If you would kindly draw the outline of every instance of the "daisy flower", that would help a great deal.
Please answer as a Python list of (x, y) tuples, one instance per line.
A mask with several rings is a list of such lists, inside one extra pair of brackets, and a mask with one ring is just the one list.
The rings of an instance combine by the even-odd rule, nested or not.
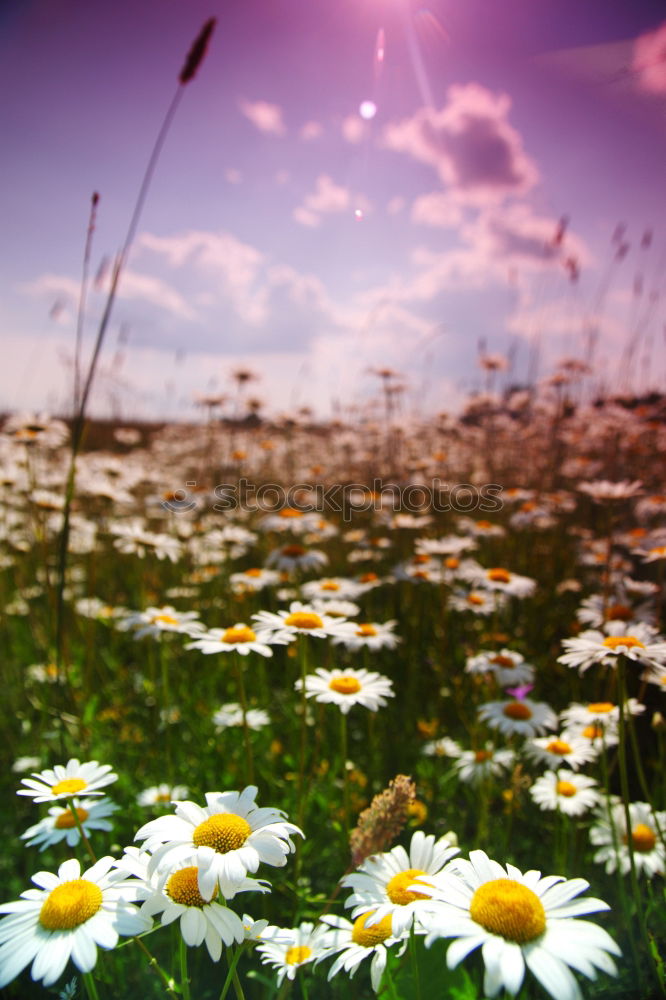
[[(242, 705), (236, 703), (225, 703), (213, 716), (213, 721), (219, 729), (244, 726)], [(250, 709), (245, 712), (245, 725), (251, 730), (259, 730), (270, 723), (270, 717), (267, 712), (261, 709)]]
[(514, 751), (507, 749), (496, 750), (489, 741), (483, 749), (462, 751), (454, 764), (459, 780), (468, 783), (476, 784), (486, 780), (491, 777), (499, 777), (503, 775), (512, 767), (515, 757)]
[(467, 592), (458, 591), (451, 595), (448, 601), (448, 606), (452, 609), (458, 611), (469, 611), (477, 615), (491, 615), (504, 604), (504, 596), (497, 592), (489, 592), (478, 589), (474, 589)]
[(597, 756), (596, 750), (587, 739), (564, 730), (557, 736), (538, 737), (534, 739), (524, 747), (527, 754), (535, 761), (551, 769), (556, 769), (565, 763), (575, 771), (582, 765), (595, 760)]
[[(198, 870), (195, 864), (184, 861), (174, 868), (149, 873), (150, 854), (128, 847), (121, 863), (139, 879), (136, 896), (143, 901), (139, 912), (150, 919), (159, 915), (161, 925), (165, 926), (179, 920), (180, 932), (186, 945), (196, 947), (205, 942), (209, 955), (213, 961), (219, 961), (222, 953), (222, 944), (229, 946), (233, 943), (241, 943), (245, 937), (244, 925), (239, 916), (228, 907), (216, 901), (216, 887), (205, 896), (201, 894), (198, 884)], [(238, 885), (238, 891), (269, 891), (258, 880), (247, 879)]]
[(444, 837), (436, 840), (434, 835), (426, 835), (418, 829), (412, 836), (409, 853), (400, 845), (387, 852), (373, 855), (366, 859), (355, 872), (342, 879), (342, 886), (354, 890), (352, 894), (345, 902), (345, 906), (352, 909), (352, 917), (371, 913), (364, 926), (369, 929), (379, 924), (386, 916), (391, 918), (391, 930), (394, 936), (399, 937), (408, 932), (425, 907), (432, 906), (432, 899), (413, 889), (415, 880), (438, 873), (460, 851)]
[(91, 761), (81, 764), (77, 758), (71, 758), (66, 765), (55, 765), (53, 769), (46, 769), (40, 772), (33, 772), (31, 778), (22, 779), (21, 783), (27, 787), (19, 790), (16, 794), (32, 797), (35, 803), (48, 802), (80, 795), (83, 791), (87, 796), (104, 794), (99, 789), (117, 780), (118, 776), (112, 772), (111, 765), (101, 765), (96, 761)]
[(520, 653), (504, 648), (497, 652), (483, 651), (475, 656), (467, 658), (465, 671), (471, 673), (492, 673), (500, 686), (531, 683), (535, 673), (534, 667), (524, 662), (524, 658)]
[(435, 539), (419, 538), (415, 539), (415, 548), (417, 553), (432, 556), (458, 556), (465, 551), (476, 549), (477, 545), (476, 541), (470, 538), (451, 535)]
[(202, 630), (203, 626), (197, 620), (199, 616), (199, 612), (180, 612), (171, 606), (164, 606), (160, 608), (150, 607), (144, 611), (129, 613), (119, 622), (117, 627), (123, 631), (134, 630), (134, 638), (138, 640), (146, 636), (159, 637), (162, 633), (167, 632), (194, 634)]
[(394, 619), (383, 623), (358, 623), (353, 630), (347, 635), (336, 637), (332, 640), (334, 645), (342, 645), (353, 651), (363, 648), (375, 649), (386, 648), (393, 649), (399, 644), (400, 638), (394, 634), (394, 629), (397, 623)]
[(310, 601), (316, 599), (324, 602), (329, 600), (348, 599), (353, 600), (363, 592), (363, 588), (353, 580), (337, 577), (335, 578), (326, 578), (307, 582), (301, 585), (301, 592), (306, 600)]
[(324, 552), (316, 549), (309, 549), (299, 544), (289, 544), (270, 552), (266, 560), (266, 567), (286, 572), (291, 572), (295, 570), (309, 570), (319, 568), (328, 564), (328, 558)]
[(136, 834), (135, 840), (145, 840), (144, 849), (153, 854), (150, 864), (151, 873), (164, 863), (172, 866), (194, 857), (198, 870), (198, 885), (201, 896), (209, 898), (218, 884), (225, 898), (231, 898), (248, 872), (256, 872), (261, 862), (278, 867), (286, 865), (286, 856), (295, 850), (292, 834), (304, 835), (298, 827), (284, 820), (284, 812), (271, 808), (259, 808), (255, 802), (257, 786), (248, 786), (241, 792), (207, 793), (205, 808), (189, 801), (177, 804), (174, 815), (159, 817), (142, 826)]
[(66, 860), (58, 869), (58, 875), (40, 871), (31, 879), (39, 888), (25, 890), (18, 901), (0, 905), (0, 913), (8, 914), (0, 923), (0, 988), (4, 987), (32, 962), (31, 975), (34, 981), (42, 980), (44, 987), (52, 985), (60, 976), (70, 958), (81, 972), (89, 972), (97, 962), (97, 946), (107, 949), (115, 948), (119, 935), (138, 935), (150, 929), (151, 923), (128, 900), (134, 898), (132, 884), (124, 870), (112, 868), (116, 863), (112, 857), (104, 857), (82, 873), (77, 859)]
[[(339, 669), (327, 670), (319, 667), (314, 674), (310, 674), (305, 677), (305, 698), (314, 697), (317, 702), (336, 704), (345, 716), (354, 704), (359, 704), (373, 711), (386, 705), (386, 698), (394, 696), (391, 680), (381, 674), (363, 669)], [(295, 683), (296, 690), (302, 691), (302, 681), (300, 677)]]
[(607, 932), (596, 924), (575, 919), (581, 915), (610, 909), (605, 902), (590, 897), (574, 899), (590, 885), (583, 879), (564, 880), (561, 876), (542, 877), (539, 871), (521, 872), (511, 864), (504, 867), (480, 850), (470, 852), (470, 860), (457, 860), (453, 869), (431, 878), (432, 887), (425, 885), (423, 891), (439, 902), (439, 907), (424, 916), (427, 926), (426, 946), (441, 937), (454, 939), (447, 951), (447, 966), (452, 970), (474, 949), (481, 947), (485, 966), (484, 993), (493, 998), (504, 988), (511, 995), (517, 994), (523, 983), (526, 965), (554, 1000), (580, 1000), (581, 995), (571, 968), (595, 979), (597, 968), (612, 975), (618, 974), (612, 955), (621, 955), (620, 949)]
[(232, 589), (235, 593), (242, 593), (246, 591), (256, 592), (263, 589), (268, 586), (272, 586), (277, 585), (280, 581), (280, 575), (277, 571), (261, 568), (250, 568), (241, 572), (231, 574), (229, 579)]
[(533, 701), (526, 698), (521, 700), (516, 699), (490, 702), (479, 707), (478, 714), (480, 719), (486, 722), (490, 728), (497, 729), (504, 735), (509, 736), (516, 734), (531, 738), (549, 729), (554, 729), (557, 724), (557, 717), (551, 708), (546, 703)]
[(355, 625), (314, 610), (311, 605), (295, 601), (290, 604), (289, 610), (275, 613), (264, 611), (259, 612), (251, 617), (262, 631), (272, 636), (279, 635), (279, 641), (291, 641), (301, 634), (307, 634), (319, 638), (324, 638), (329, 636), (344, 635), (355, 629)]
[(324, 601), (320, 599), (314, 599), (311, 603), (312, 609), (318, 613), (327, 615), (331, 617), (348, 619), (356, 617), (361, 611), (359, 605), (349, 600), (331, 599)]
[[(572, 703), (559, 714), (561, 719), (571, 730), (579, 730), (592, 724), (613, 729), (619, 723), (619, 705), (606, 701), (584, 703)], [(645, 706), (635, 698), (629, 698), (625, 704), (625, 714), (635, 716), (645, 712)]]
[(578, 485), (578, 490), (585, 493), (592, 498), (595, 503), (602, 503), (629, 499), (642, 491), (642, 481), (632, 481), (625, 480), (619, 481), (598, 480), (591, 482), (586, 482)]
[[(629, 803), (629, 813), (631, 829), (631, 839), (636, 870), (648, 877), (665, 874), (666, 867), (666, 850), (662, 839), (666, 826), (666, 811), (654, 813), (646, 802)], [(604, 864), (607, 873), (614, 873), (619, 865), (622, 874), (628, 874), (631, 868), (625, 812), (623, 803), (616, 798), (611, 808), (611, 815), (605, 810), (599, 813), (596, 824), (590, 828), (590, 842), (599, 848), (593, 857), (596, 862)]]
[(594, 629), (600, 629), (609, 621), (625, 622), (623, 627), (625, 632), (631, 632), (633, 628), (641, 622), (652, 625), (654, 620), (654, 604), (652, 600), (645, 601), (634, 608), (628, 599), (623, 595), (617, 595), (614, 600), (608, 601), (601, 594), (595, 594), (584, 599), (576, 613), (577, 619), (582, 623)]
[(185, 645), (185, 649), (197, 649), (207, 655), (222, 652), (236, 652), (244, 656), (254, 652), (266, 657), (272, 657), (273, 652), (269, 644), (284, 644), (286, 640), (255, 630), (248, 626), (238, 622), (233, 626), (223, 629), (210, 629), (199, 635), (191, 642)]
[[(387, 964), (388, 948), (398, 943), (399, 939), (393, 935), (390, 916), (385, 917), (379, 922), (367, 927), (371, 913), (359, 915), (353, 923), (344, 917), (333, 915), (325, 915), (320, 919), (330, 929), (322, 942), (326, 950), (323, 958), (339, 953), (330, 969), (327, 977), (329, 981), (342, 969), (352, 977), (363, 960), (371, 956), (370, 974), (372, 987), (376, 994), (379, 990), (382, 976)], [(407, 947), (407, 940), (405, 939), (401, 952)]]
[(422, 752), (425, 756), (448, 757), (455, 758), (459, 757), (462, 752), (460, 745), (455, 741), (448, 737), (442, 737), (428, 742), (422, 747)]
[(322, 923), (316, 926), (310, 922), (302, 922), (297, 928), (289, 929), (278, 928), (266, 941), (261, 939), (256, 951), (261, 957), (262, 964), (268, 964), (277, 970), (277, 985), (280, 987), (285, 977), (293, 981), (299, 968), (324, 956), (324, 940), (329, 930)]
[(189, 794), (189, 790), (187, 786), (177, 785), (172, 786), (167, 783), (160, 783), (159, 785), (150, 787), (142, 791), (137, 797), (137, 804), (143, 806), (150, 806), (168, 804), (172, 802), (185, 800)]
[(578, 667), (581, 674), (596, 662), (606, 666), (616, 666), (618, 657), (623, 655), (629, 660), (657, 668), (666, 664), (666, 642), (658, 637), (655, 629), (643, 623), (638, 623), (632, 626), (631, 634), (627, 634), (625, 622), (614, 621), (607, 623), (604, 631), (594, 630), (584, 631), (579, 637), (564, 640), (563, 645), (566, 651), (557, 661), (571, 667)]
[(592, 778), (565, 770), (546, 772), (534, 782), (529, 791), (532, 798), (542, 810), (557, 810), (566, 815), (577, 816), (589, 811), (600, 803), (601, 797), (597, 790), (597, 782)]
[(536, 580), (514, 573), (503, 567), (495, 567), (488, 569), (478, 568), (469, 573), (466, 577), (473, 585), (493, 591), (497, 591), (507, 595), (519, 598), (531, 597), (536, 588)]
[(72, 847), (79, 843), (81, 836), (71, 808), (75, 809), (80, 823), (86, 837), (89, 837), (92, 830), (101, 830), (110, 831), (113, 824), (106, 819), (120, 807), (107, 798), (96, 799), (92, 798), (80, 799), (72, 798), (72, 808), (55, 806), (48, 810), (48, 815), (38, 823), (32, 826), (21, 835), (21, 839), (26, 840), (26, 846), (39, 846), (40, 851), (65, 840), (68, 846)]

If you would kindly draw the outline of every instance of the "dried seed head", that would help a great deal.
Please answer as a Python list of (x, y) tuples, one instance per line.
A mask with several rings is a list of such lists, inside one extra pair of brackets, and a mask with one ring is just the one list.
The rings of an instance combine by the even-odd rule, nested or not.
[(191, 47), (186, 58), (184, 65), (179, 76), (179, 81), (182, 85), (188, 83), (195, 75), (206, 53), (209, 41), (216, 24), (216, 18), (212, 17), (206, 22)]
[(408, 807), (415, 800), (416, 788), (412, 779), (404, 775), (399, 775), (389, 783), (389, 787), (374, 797), (369, 807), (360, 814), (357, 827), (350, 834), (350, 845), (353, 865), (358, 867), (369, 855), (383, 851), (401, 832), (409, 818)]

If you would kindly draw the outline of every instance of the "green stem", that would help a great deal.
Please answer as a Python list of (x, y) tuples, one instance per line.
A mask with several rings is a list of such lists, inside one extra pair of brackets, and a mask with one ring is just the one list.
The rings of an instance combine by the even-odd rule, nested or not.
[(150, 967), (160, 979), (167, 993), (167, 994), (180, 1000), (180, 995), (174, 988), (174, 982), (164, 971), (159, 965), (156, 958), (152, 954), (140, 938), (135, 936), (131, 939), (140, 949), (148, 960)]
[(340, 714), (340, 739), (343, 775), (343, 833), (346, 845), (349, 832), (350, 800), (349, 777), (347, 766), (348, 746), (347, 715), (341, 711)]
[(99, 1000), (99, 996), (93, 976), (91, 972), (81, 974), (89, 1000)]
[(421, 989), (420, 974), (416, 942), (416, 937), (414, 929), (414, 924), (412, 923), (409, 940), (409, 947), (415, 986), (415, 1000), (421, 1000)]
[(97, 858), (87, 837), (84, 831), (83, 826), (73, 799), (69, 799), (68, 804), (83, 844), (86, 850), (92, 859), (93, 863), (97, 863)]
[(382, 983), (386, 985), (387, 990), (390, 1000), (399, 1000), (395, 985), (391, 974), (388, 957), (387, 962), (382, 978)]
[(254, 785), (254, 770), (253, 757), (250, 732), (247, 722), (247, 702), (244, 681), (244, 670), (240, 654), (234, 654), (235, 669), (238, 687), (239, 700), (241, 707), (244, 745), (245, 750), (247, 771), (246, 776), (246, 784), (250, 785)]
[[(626, 840), (629, 855), (630, 865), (631, 882), (641, 935), (647, 953), (645, 957), (651, 966), (653, 973), (658, 983), (659, 977), (655, 969), (655, 962), (652, 953), (652, 948), (646, 922), (645, 908), (639, 886), (635, 861), (631, 818), (629, 806), (629, 791), (626, 752), (626, 723), (625, 719), (626, 697), (625, 668), (624, 657), (619, 656), (617, 669), (618, 679), (619, 727), (619, 747), (618, 745), (621, 794), (625, 818)], [(643, 980), (643, 960), (639, 964), (637, 971), (640, 981)]]
[(179, 935), (179, 949), (180, 969), (181, 989), (183, 1000), (191, 1000), (188, 972), (187, 953), (187, 946), (181, 933)]
[(229, 987), (230, 982), (233, 982), (234, 990), (237, 1000), (245, 1000), (244, 993), (236, 970), (236, 966), (242, 950), (242, 946), (240, 946), (233, 957), (231, 955), (231, 949), (227, 947), (227, 956), (229, 963), (229, 970), (220, 999), (223, 1000)]
[(243, 945), (239, 945), (232, 956), (230, 948), (227, 948), (227, 955), (229, 962), (229, 967), (222, 990), (220, 995), (219, 1000), (225, 1000), (229, 989), (236, 973), (236, 969), (243, 950)]

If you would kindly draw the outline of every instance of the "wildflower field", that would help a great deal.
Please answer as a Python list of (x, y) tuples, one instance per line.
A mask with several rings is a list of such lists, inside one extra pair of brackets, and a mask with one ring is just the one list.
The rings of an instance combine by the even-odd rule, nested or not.
[[(666, 669), (664, 566), (666, 558), (666, 398), (656, 390), (633, 396), (628, 387), (659, 293), (650, 293), (646, 315), (636, 308), (614, 395), (606, 383), (588, 384), (598, 329), (590, 312), (582, 326), (587, 343), (539, 379), (540, 338), (531, 341), (527, 384), (510, 386), (510, 361), (478, 344), (486, 392), (471, 396), (458, 415), (402, 409), (400, 376), (389, 367), (374, 369), (380, 397), (329, 421), (304, 408), (285, 418), (259, 417), (263, 404), (245, 395), (254, 373), (240, 367), (231, 373), (237, 394), (200, 397), (205, 418), (195, 423), (91, 422), (88, 411), (109, 324), (155, 170), (179, 102), (204, 59), (216, 23), (209, 17), (188, 51), (146, 167), (124, 241), (103, 281), (88, 281), (99, 194), (91, 198), (72, 365), (73, 398), (66, 417), (14, 412), (0, 422), (0, 615), (2, 619), (0, 993), (6, 998), (241, 1000), (449, 1000), (505, 996), (645, 1000), (665, 995)], [(511, 101), (473, 86), (448, 93), (475, 111), (440, 116), (456, 141), (417, 143), (415, 158), (431, 164), (437, 146), (441, 178), (486, 201), (526, 191), (538, 176), (505, 118)], [(548, 219), (517, 241), (534, 266), (560, 265), (573, 289), (589, 259), (565, 248), (568, 218), (551, 234)], [(293, 218), (315, 230), (322, 214), (352, 206), (327, 175)], [(279, 106), (239, 102), (263, 133), (285, 135)], [(615, 267), (630, 252), (620, 223), (594, 309), (599, 314)], [(88, 288), (106, 295), (93, 343), (84, 339)], [(429, 195), (420, 210), (447, 227), (461, 206)], [(357, 125), (347, 119), (346, 142), (358, 143), (378, 107), (365, 99)], [(373, 61), (376, 94), (384, 61), (385, 31), (378, 26)], [(311, 308), (320, 286), (309, 280), (288, 287)], [(163, 286), (134, 275), (134, 289), (160, 299)], [(296, 271), (270, 265), (275, 289), (294, 281)], [(250, 271), (263, 256), (251, 251), (239, 271), (250, 296)], [(319, 139), (324, 128), (312, 119), (299, 130), (303, 142)], [(515, 241), (497, 230), (491, 243), (501, 257)], [(653, 341), (648, 335), (640, 364), (647, 387)], [(392, 132), (394, 151), (404, 147), (410, 128)], [(259, 301), (245, 316), (249, 327), (264, 315)], [(430, 137), (431, 108), (415, 117)], [(649, 251), (653, 231), (645, 230), (639, 249)], [(494, 184), (487, 153), (500, 160)]]
[(6, 997), (243, 997), (470, 998), (496, 995), (650, 997), (663, 992), (665, 788), (663, 694), (666, 677), (666, 643), (661, 636), (666, 501), (659, 477), (666, 448), (662, 402), (572, 404), (572, 382), (559, 378), (539, 394), (398, 430), (385, 423), (246, 425), (236, 422), (156, 428), (93, 426), (77, 465), (62, 588), (62, 527), (70, 444), (67, 424), (48, 417), (7, 418), (3, 428), (3, 728), (0, 978)]

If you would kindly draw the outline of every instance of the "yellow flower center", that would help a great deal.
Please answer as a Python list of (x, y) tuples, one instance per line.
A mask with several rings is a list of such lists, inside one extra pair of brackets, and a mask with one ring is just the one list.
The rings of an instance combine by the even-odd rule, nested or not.
[(282, 548), (281, 552), (283, 556), (291, 558), (297, 558), (302, 556), (306, 553), (306, 549), (302, 546), (297, 544), (291, 544), (293, 545), (288, 545)]
[(412, 565), (427, 565), (430, 561), (430, 556), (424, 553), (419, 553), (414, 555), (412, 559)]
[(572, 752), (572, 747), (565, 741), (558, 739), (554, 739), (548, 743), (545, 749), (548, 753), (564, 756)]
[(557, 794), (566, 797), (574, 797), (577, 793), (577, 788), (573, 783), (565, 780), (558, 780), (556, 786)]
[(392, 919), (390, 914), (389, 914), (376, 923), (369, 927), (365, 926), (367, 919), (371, 916), (374, 911), (356, 917), (353, 926), (351, 936), (353, 943), (364, 947), (371, 948), (384, 941), (392, 935)]
[(582, 730), (582, 735), (588, 739), (593, 740), (602, 738), (604, 732), (603, 727), (593, 724), (586, 727)]
[(313, 612), (298, 611), (290, 614), (284, 620), (285, 625), (301, 629), (308, 630), (322, 628), (324, 623), (321, 617), (317, 614)]
[(373, 572), (363, 573), (359, 578), (359, 582), (364, 583), (377, 582), (378, 578), (377, 574)]
[(516, 665), (515, 661), (510, 657), (501, 654), (497, 654), (491, 658), (490, 662), (505, 669), (513, 669)]
[(489, 580), (494, 582), (509, 583), (512, 575), (505, 568), (492, 568), (487, 573), (487, 577)]
[(477, 529), (484, 531), (491, 529), (492, 526), (490, 522), (486, 520), (477, 520), (476, 525)]
[(445, 567), (450, 570), (454, 570), (458, 568), (460, 564), (459, 559), (455, 557), (447, 557), (444, 562)]
[(204, 899), (199, 892), (198, 881), (198, 869), (195, 865), (175, 871), (169, 878), (165, 886), (166, 893), (175, 903), (185, 906), (202, 908), (210, 903), (212, 899)]
[(257, 578), (261, 577), (263, 571), (259, 568), (251, 568), (244, 571), (244, 575), (253, 578)]
[(297, 965), (301, 964), (309, 958), (312, 954), (312, 949), (305, 945), (295, 945), (288, 949), (285, 955), (285, 962), (289, 965)]
[(386, 890), (389, 899), (394, 903), (400, 905), (405, 905), (416, 900), (421, 899), (428, 898), (427, 895), (407, 888), (415, 883), (417, 876), (428, 874), (419, 868), (410, 868), (396, 875), (387, 883)]
[(222, 641), (229, 644), (233, 644), (253, 642), (256, 640), (256, 634), (252, 629), (244, 625), (236, 625), (226, 629), (223, 634)]
[(176, 618), (168, 614), (160, 614), (153, 616), (152, 621), (154, 624), (177, 625), (179, 624), (179, 620)]
[(69, 779), (65, 779), (52, 786), (52, 795), (74, 795), (88, 787), (86, 781), (80, 778), (71, 778)]
[(42, 905), (39, 916), (39, 923), (48, 931), (70, 930), (86, 922), (101, 908), (103, 900), (102, 892), (98, 885), (88, 880), (80, 878), (62, 883), (51, 891)]
[(340, 584), (334, 581), (328, 580), (321, 585), (321, 590), (335, 592), (340, 590)]
[(350, 675), (343, 675), (330, 679), (329, 686), (330, 689), (344, 695), (348, 695), (356, 693), (361, 690), (361, 685), (357, 678)]
[[(656, 844), (656, 836), (652, 829), (645, 824), (639, 823), (632, 830), (631, 836), (633, 849), (641, 853), (647, 853), (653, 850)], [(626, 844), (626, 836), (625, 835), (624, 840)]]
[(513, 701), (505, 705), (502, 711), (505, 716), (514, 720), (529, 720), (532, 716), (532, 712), (528, 706), (522, 701)]
[[(67, 810), (58, 816), (54, 825), (56, 829), (71, 829), (77, 825), (71, 810)], [(89, 817), (89, 812), (85, 809), (81, 808), (77, 808), (76, 811), (79, 822), (83, 823)]]
[(171, 803), (171, 795), (170, 791), (165, 793), (158, 793), (155, 797), (155, 802), (158, 803), (164, 802), (167, 803)]
[(633, 636), (612, 636), (604, 639), (602, 644), (606, 647), (612, 650), (618, 649), (618, 647), (635, 648), (646, 648), (640, 640)]
[(620, 604), (616, 604), (608, 607), (605, 613), (605, 620), (618, 620), (629, 621), (632, 617), (633, 613), (631, 608), (625, 605)]
[(649, 555), (654, 556), (666, 556), (666, 546), (656, 546), (658, 547), (651, 548), (648, 552)]
[(588, 704), (588, 712), (595, 714), (606, 714), (612, 712), (615, 706), (609, 702), (599, 702), (597, 703), (592, 703)]
[(250, 824), (242, 817), (235, 814), (219, 813), (211, 816), (196, 827), (193, 834), (193, 842), (195, 846), (210, 846), (218, 853), (223, 854), (240, 848), (245, 842), (252, 831)]
[(546, 928), (546, 916), (542, 902), (532, 890), (512, 879), (502, 878), (487, 882), (477, 889), (470, 904), (470, 915), (473, 920), (492, 933), (521, 944), (531, 941), (543, 934)]
[(378, 632), (376, 628), (371, 624), (367, 623), (362, 623), (357, 626), (356, 635), (358, 637), (370, 637), (377, 636)]
[(302, 512), (299, 511), (292, 508), (285, 508), (280, 510), (278, 516), (284, 519), (296, 519), (302, 517)]
[(491, 759), (493, 755), (491, 751), (485, 750), (477, 750), (474, 755), (475, 763), (483, 763)]
[(471, 594), (466, 597), (467, 602), (471, 605), (479, 606), (484, 604), (486, 602), (482, 596), (475, 594)]

